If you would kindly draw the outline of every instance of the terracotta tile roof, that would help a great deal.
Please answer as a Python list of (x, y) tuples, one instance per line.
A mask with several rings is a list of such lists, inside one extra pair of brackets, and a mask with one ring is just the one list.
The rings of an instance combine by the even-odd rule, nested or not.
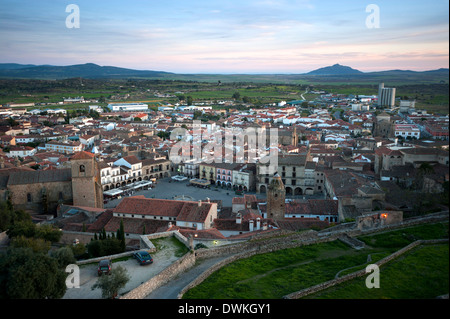
[(196, 202), (184, 202), (184, 204), (177, 218), (177, 221), (203, 222), (204, 222), (206, 218), (210, 211), (213, 204), (212, 203), (208, 203), (202, 202), (200, 205)]
[[(166, 230), (169, 223), (169, 221), (151, 220), (140, 219), (130, 218), (123, 218), (124, 222), (123, 221), (124, 229), (125, 233), (139, 234), (143, 234), (145, 229), (145, 234), (156, 233), (162, 227)], [(104, 226), (106, 232), (116, 232), (120, 227), (120, 223), (122, 219), (121, 217), (112, 217)]]
[(85, 151), (81, 151), (75, 154), (75, 155), (71, 157), (71, 160), (84, 159), (90, 159), (94, 158), (94, 154)]
[(147, 215), (162, 216), (177, 217), (181, 210), (184, 203), (183, 201), (168, 200), (160, 199), (149, 199), (142, 196), (135, 196), (133, 197), (127, 197), (122, 200), (117, 206), (114, 210), (115, 213), (136, 214)]
[(309, 229), (312, 227), (318, 227), (322, 229), (328, 226), (330, 222), (326, 221), (322, 221), (318, 219), (312, 218), (288, 218), (288, 219), (277, 221), (278, 227), (285, 230), (296, 231), (305, 229)]
[(137, 156), (131, 155), (129, 156), (123, 157), (124, 160), (128, 162), (128, 163), (132, 165), (135, 164), (137, 164), (143, 162), (136, 157)]
[(88, 226), (87, 230), (90, 232), (98, 232), (102, 230), (102, 229), (109, 221), (113, 216), (113, 214), (111, 210), (107, 210), (99, 216), (98, 217), (95, 222)]
[(286, 203), (286, 214), (305, 215), (311, 214), (315, 215), (319, 215), (338, 214), (338, 201), (336, 200), (312, 199), (305, 201), (291, 201)]
[(215, 203), (201, 202), (185, 201), (146, 198), (143, 196), (136, 196), (124, 198), (114, 210), (115, 213), (136, 214), (143, 215), (175, 217), (180, 221), (203, 222), (211, 209), (212, 205), (216, 205)]

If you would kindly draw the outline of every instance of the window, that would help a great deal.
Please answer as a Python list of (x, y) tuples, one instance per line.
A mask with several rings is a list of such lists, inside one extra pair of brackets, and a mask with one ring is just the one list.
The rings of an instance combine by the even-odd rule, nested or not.
[(27, 200), (29, 203), (32, 202), (32, 197), (30, 193), (27, 193)]
[(59, 192), (59, 200), (63, 200), (63, 193), (61, 192)]
[(84, 165), (80, 165), (79, 170), (80, 174), (81, 173), (85, 172), (85, 166)]

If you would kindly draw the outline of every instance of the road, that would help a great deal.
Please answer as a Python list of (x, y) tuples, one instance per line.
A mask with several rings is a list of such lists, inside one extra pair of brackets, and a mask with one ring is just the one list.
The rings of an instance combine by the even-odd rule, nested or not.
[(300, 94), (302, 100), (306, 100), (303, 95), (304, 94), (308, 93), (308, 89), (306, 89), (304, 93)]
[(185, 287), (205, 271), (217, 263), (229, 257), (230, 256), (219, 256), (221, 257), (216, 257), (202, 260), (196, 263), (193, 267), (182, 273), (163, 286), (157, 289), (147, 296), (145, 299), (176, 299), (181, 290)]

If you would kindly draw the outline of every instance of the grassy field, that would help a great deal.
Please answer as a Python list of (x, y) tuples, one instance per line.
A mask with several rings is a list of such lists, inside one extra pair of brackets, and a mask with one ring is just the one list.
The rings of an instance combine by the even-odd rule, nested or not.
[[(448, 223), (428, 224), (361, 238), (369, 246), (360, 250), (354, 250), (338, 241), (282, 250), (276, 252), (258, 255), (237, 261), (220, 269), (207, 278), (203, 283), (187, 292), (182, 298), (187, 299), (277, 299), (287, 294), (330, 280), (347, 273), (362, 269), (367, 265), (383, 258), (397, 250), (418, 239), (448, 238)], [(448, 271), (448, 244), (446, 252), (444, 247), (436, 250), (428, 251), (431, 246), (425, 246), (423, 253), (427, 255), (427, 259), (420, 255), (414, 259), (417, 261), (412, 269), (397, 279), (403, 282), (405, 276), (409, 278), (406, 282), (410, 289), (420, 290), (425, 281), (419, 281), (415, 284), (414, 271), (421, 270), (421, 276), (426, 280), (433, 281), (438, 273), (440, 277), (444, 271)], [(435, 289), (420, 293), (421, 298), (433, 298), (446, 288), (448, 293), (448, 274), (447, 281), (443, 281), (443, 288)], [(394, 298), (408, 298), (401, 290), (385, 295)], [(348, 294), (342, 294), (342, 298), (355, 298), (355, 296)], [(395, 279), (397, 274), (393, 274), (392, 285), (396, 286)], [(370, 254), (371, 260), (367, 260)]]
[[(404, 99), (416, 100), (416, 108), (423, 108), (431, 112), (448, 114), (449, 98), (449, 86), (448, 81), (437, 81), (437, 78), (430, 82), (419, 81), (415, 82), (410, 81), (398, 82), (398, 78), (380, 78), (377, 82), (351, 80), (347, 82), (341, 81), (328, 81), (324, 78), (317, 82), (318, 78), (304, 78), (294, 82), (295, 75), (286, 75), (272, 76), (256, 75), (248, 77), (230, 75), (223, 79), (219, 76), (211, 77), (187, 77), (185, 81), (175, 80), (145, 80), (141, 79), (117, 80), (70, 79), (53, 81), (47, 80), (0, 80), (0, 104), (17, 103), (53, 103), (62, 102), (64, 97), (71, 97), (82, 96), (86, 99), (98, 99), (106, 104), (114, 102), (147, 101), (153, 105), (179, 102), (178, 97), (160, 98), (154, 96), (155, 92), (187, 97), (191, 96), (195, 101), (206, 100), (212, 101), (225, 99), (230, 100), (237, 91), (241, 98), (248, 97), (257, 107), (282, 101), (301, 100), (303, 95), (308, 100), (315, 100), (319, 95), (311, 94), (304, 94), (307, 88), (338, 94), (373, 95), (378, 94), (378, 82), (384, 82), (386, 87), (396, 87), (396, 97)], [(87, 104), (42, 106), (46, 108), (61, 107), (67, 109), (86, 109)], [(237, 82), (228, 82), (233, 78)], [(271, 79), (279, 79), (270, 83)], [(281, 81), (284, 77), (285, 82)]]
[(366, 277), (358, 278), (321, 292), (307, 297), (309, 299), (420, 299), (428, 299), (449, 293), (449, 244), (441, 244), (439, 245), (425, 245), (417, 247), (403, 256), (388, 264), (380, 268), (380, 288), (376, 288), (368, 289), (365, 283)]

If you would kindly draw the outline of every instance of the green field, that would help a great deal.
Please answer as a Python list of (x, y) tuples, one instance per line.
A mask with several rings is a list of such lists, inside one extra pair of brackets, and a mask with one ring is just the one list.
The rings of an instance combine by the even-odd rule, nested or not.
[(376, 288), (368, 289), (365, 283), (366, 277), (357, 278), (337, 286), (328, 289), (313, 295), (307, 296), (307, 298), (318, 299), (427, 299), (434, 298), (441, 295), (448, 294), (449, 290), (449, 243), (437, 245), (424, 245), (416, 248), (397, 259), (380, 268), (380, 288)]
[[(384, 81), (386, 87), (396, 87), (396, 96), (403, 99), (416, 100), (416, 108), (423, 108), (429, 111), (447, 114), (449, 105), (449, 87), (448, 80), (444, 81), (437, 78), (425, 78), (421, 81), (414, 82), (410, 80), (401, 82), (398, 77), (382, 78), (374, 82), (357, 78), (347, 81), (332, 81), (325, 77), (321, 78), (306, 77), (294, 82), (295, 75), (263, 76), (265, 75), (251, 76), (211, 76), (190, 76), (191, 80), (151, 80), (139, 79), (117, 80), (97, 79), (34, 80), (0, 80), (0, 104), (19, 103), (55, 103), (62, 102), (64, 97), (73, 97), (82, 96), (86, 99), (98, 99), (100, 105), (117, 102), (145, 101), (153, 106), (163, 104), (180, 102), (178, 96), (192, 97), (194, 101), (207, 101), (232, 100), (235, 93), (239, 93), (240, 97), (236, 102), (241, 104), (245, 100), (252, 103), (257, 107), (282, 101), (302, 100), (302, 93), (306, 100), (315, 100), (319, 95), (304, 93), (308, 89), (320, 90), (336, 94), (372, 95), (378, 94), (378, 82)], [(86, 104), (39, 106), (41, 108), (50, 108), (61, 107), (67, 109), (86, 109)], [(155, 93), (169, 94), (173, 97), (161, 98), (155, 97)], [(227, 81), (234, 78), (235, 82)]]
[[(201, 284), (187, 292), (182, 298), (187, 299), (277, 299), (291, 293), (335, 278), (337, 274), (342, 275), (364, 268), (367, 264), (376, 262), (397, 250), (418, 239), (448, 238), (448, 223), (424, 224), (423, 225), (360, 238), (369, 244), (364, 249), (354, 250), (341, 242), (337, 241), (306, 246), (257, 255), (234, 262), (216, 271)], [(418, 281), (415, 288), (414, 273), (417, 269), (428, 269), (427, 272), (421, 272), (421, 276), (426, 280), (432, 281), (438, 275), (447, 280), (441, 281), (442, 287), (422, 292), (420, 298), (433, 298), (441, 293), (446, 288), (448, 293), (448, 275), (444, 277), (444, 272), (448, 272), (448, 245), (438, 245), (436, 251), (426, 245), (422, 253), (428, 255), (427, 259), (416, 257), (414, 267), (397, 280), (404, 281), (408, 277), (407, 285), (412, 289), (420, 290), (424, 281)], [(400, 290), (385, 295), (394, 298), (409, 298)], [(342, 294), (342, 298), (357, 298), (358, 295), (347, 294)], [(392, 281), (392, 285), (396, 286), (394, 273)], [(371, 260), (367, 261), (370, 254)]]

